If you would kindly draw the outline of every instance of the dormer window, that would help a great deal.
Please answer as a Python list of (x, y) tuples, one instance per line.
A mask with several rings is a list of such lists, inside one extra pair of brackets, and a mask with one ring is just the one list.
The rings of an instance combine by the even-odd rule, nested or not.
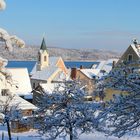
[(47, 61), (47, 57), (45, 55), (44, 57), (44, 61)]
[(133, 55), (132, 54), (128, 54), (128, 61), (133, 61)]

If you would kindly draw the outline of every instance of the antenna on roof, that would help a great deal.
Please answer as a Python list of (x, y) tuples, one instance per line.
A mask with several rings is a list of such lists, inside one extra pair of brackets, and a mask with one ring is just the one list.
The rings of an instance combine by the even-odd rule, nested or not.
[(133, 44), (137, 45), (138, 44), (138, 40), (135, 38), (132, 40)]

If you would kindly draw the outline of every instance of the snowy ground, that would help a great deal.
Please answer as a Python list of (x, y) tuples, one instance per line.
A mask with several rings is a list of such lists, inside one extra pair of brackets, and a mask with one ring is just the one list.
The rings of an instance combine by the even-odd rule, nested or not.
[[(104, 136), (104, 134), (97, 132), (95, 132), (95, 133), (87, 135), (84, 134), (78, 139), (83, 140), (140, 140), (140, 137), (136, 136), (126, 136), (119, 139), (119, 138), (112, 137), (108, 137)], [(12, 140), (17, 140), (17, 136), (19, 139), (20, 140), (46, 140), (44, 137), (44, 139), (38, 134), (36, 130), (30, 130), (29, 132), (19, 133), (12, 133)], [(4, 132), (5, 138), (4, 140), (8, 140), (7, 134), (6, 127), (2, 126), (0, 126), (0, 140), (1, 138), (2, 132)], [(70, 140), (68, 139), (58, 138), (57, 140)]]

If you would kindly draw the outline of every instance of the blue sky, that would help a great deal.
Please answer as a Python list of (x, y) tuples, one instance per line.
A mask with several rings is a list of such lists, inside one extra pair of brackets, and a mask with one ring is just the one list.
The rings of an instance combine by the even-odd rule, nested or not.
[(14, 34), (22, 38), (26, 41), (26, 44), (40, 44), (44, 33), (45, 35), (47, 45), (52, 46), (67, 48), (92, 48), (108, 50), (114, 50), (121, 51), (127, 48), (133, 38), (136, 38), (140, 40), (140, 10), (139, 6), (140, 4), (140, 0), (6, 0), (7, 6), (5, 11), (0, 12), (0, 28), (6, 29), (9, 33)]

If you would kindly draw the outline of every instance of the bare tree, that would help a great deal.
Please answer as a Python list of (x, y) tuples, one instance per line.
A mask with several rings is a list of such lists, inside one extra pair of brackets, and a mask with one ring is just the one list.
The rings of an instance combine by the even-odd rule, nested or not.
[(14, 104), (13, 106), (12, 101), (14, 98), (14, 94), (13, 96), (11, 92), (10, 94), (10, 91), (6, 89), (5, 91), (4, 89), (4, 92), (5, 96), (0, 96), (1, 97), (0, 100), (0, 111), (3, 115), (4, 113), (3, 123), (5, 124), (6, 122), (8, 132), (9, 140), (13, 139), (11, 137), (11, 136), (10, 121), (14, 119), (17, 119), (18, 115), (17, 117), (17, 110), (18, 104)]
[(41, 100), (39, 100), (39, 106), (40, 108), (39, 113), (40, 119), (39, 123), (40, 125), (39, 129), (41, 133), (45, 134), (48, 139), (55, 139), (59, 136), (61, 136), (66, 137), (68, 134), (70, 139), (71, 140), (78, 138), (78, 135), (82, 133), (86, 133), (91, 132), (97, 127), (98, 123), (97, 116), (96, 116), (98, 111), (96, 111), (100, 108), (100, 104), (91, 102), (88, 102), (84, 101), (84, 93), (77, 83), (76, 81), (69, 81), (71, 82), (66, 82), (65, 84), (54, 91), (51, 95), (46, 93), (43, 94)]
[[(8, 132), (9, 138), (9, 140), (11, 140), (11, 139), (10, 122), (9, 124), (11, 117), (9, 113), (11, 113), (11, 110), (15, 109), (15, 106), (10, 106), (10, 103), (13, 98), (12, 93), (10, 93), (10, 92), (5, 86), (4, 89), (5, 87), (4, 93), (7, 99), (3, 102), (2, 100), (2, 104), (0, 106), (1, 106), (1, 110), (0, 110), (5, 116), (4, 120), (7, 125)], [(12, 51), (13, 46), (24, 47), (25, 44), (24, 43), (22, 40), (15, 36), (11, 36), (4, 30), (0, 28), (0, 41), (6, 42), (5, 43), (5, 49), (9, 50), (7, 51)], [(6, 84), (6, 85), (8, 84), (12, 86), (14, 85), (12, 78), (12, 77), (11, 73), (4, 67), (6, 66), (8, 62), (7, 60), (0, 57), (0, 80), (1, 82)], [(2, 98), (4, 98), (3, 96)]]

